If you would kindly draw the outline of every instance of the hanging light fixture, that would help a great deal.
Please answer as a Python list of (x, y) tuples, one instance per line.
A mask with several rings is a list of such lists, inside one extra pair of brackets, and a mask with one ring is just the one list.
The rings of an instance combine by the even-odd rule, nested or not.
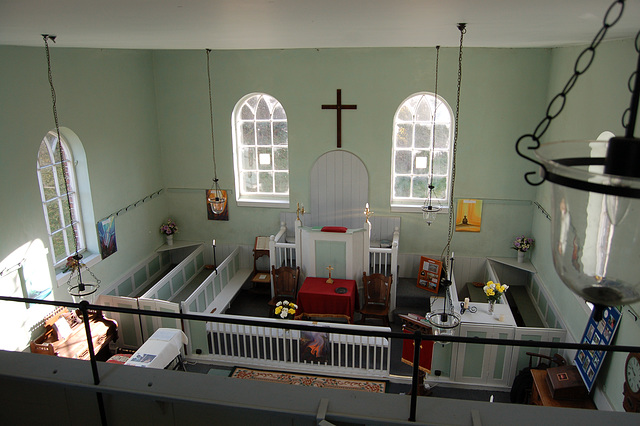
[(210, 55), (211, 49), (206, 49), (207, 61), (208, 85), (210, 116), (212, 149), (213, 167), (214, 175), (212, 187), (208, 194), (208, 202), (214, 214), (220, 214), (224, 212), (227, 200), (224, 194), (220, 189), (217, 174), (217, 170), (215, 152), (215, 145), (214, 134), (213, 119), (212, 96), (210, 62)]
[[(461, 317), (455, 310), (451, 297), (451, 288), (453, 273), (454, 254), (451, 253), (448, 272), (448, 278), (441, 279), (440, 286), (444, 291), (443, 306), (441, 310), (437, 310), (427, 313), (426, 317), (433, 329), (434, 335), (453, 335), (456, 328), (460, 325)], [(443, 251), (449, 256), (450, 247), (453, 234), (453, 203), (455, 176), (455, 169), (458, 134), (458, 122), (460, 107), (460, 101), (462, 70), (463, 39), (466, 32), (466, 23), (458, 23), (457, 27), (460, 32), (460, 39), (458, 64), (457, 94), (452, 163), (452, 169), (449, 202), (449, 226), (447, 243)]]
[(429, 226), (437, 219), (437, 213), (441, 211), (441, 206), (432, 206), (432, 195), (434, 187), (433, 184), (433, 168), (435, 143), (436, 123), (436, 115), (438, 104), (438, 80), (439, 58), (439, 52), (440, 46), (436, 46), (436, 58), (435, 81), (435, 88), (434, 105), (432, 117), (431, 147), (430, 154), (430, 170), (428, 190), (428, 196), (422, 208), (423, 214), (423, 218)]
[[(59, 146), (60, 158), (60, 163), (62, 170), (63, 178), (63, 183), (67, 199), (67, 205), (69, 209), (75, 254), (68, 257), (65, 269), (71, 272), (67, 281), (68, 291), (70, 295), (77, 297), (84, 297), (95, 293), (99, 287), (100, 281), (86, 265), (82, 261), (83, 256), (78, 252), (78, 238), (72, 210), (68, 186), (69, 176), (65, 159), (64, 149), (61, 140), (57, 110), (56, 95), (53, 83), (49, 47), (48, 40), (55, 42), (56, 35), (42, 34), (44, 42), (47, 61), (48, 77), (52, 97), (53, 113), (56, 130), (57, 142)], [(82, 276), (82, 269), (85, 268), (96, 282), (90, 283), (84, 282)], [(76, 283), (72, 282), (77, 273)]]
[(455, 329), (460, 325), (461, 317), (455, 310), (454, 306), (451, 299), (450, 290), (452, 282), (452, 277), (454, 257), (452, 252), (449, 265), (449, 277), (440, 281), (440, 287), (444, 287), (443, 307), (442, 310), (437, 310), (427, 313), (426, 317), (433, 328), (434, 335), (454, 335)]
[[(612, 138), (607, 141), (567, 141), (541, 144), (540, 140), (552, 121), (562, 110), (568, 94), (578, 79), (590, 67), (597, 47), (611, 27), (619, 21), (624, 9), (624, 1), (614, 1), (606, 12), (602, 27), (591, 43), (577, 58), (573, 74), (562, 90), (549, 104), (546, 115), (532, 134), (525, 134), (517, 140), (516, 149), (520, 156), (540, 166), (540, 181), (534, 181), (530, 178), (535, 172), (525, 173), (525, 181), (532, 185), (540, 185), (546, 180), (552, 183), (552, 202), (553, 208), (551, 234), (553, 260), (556, 271), (564, 283), (575, 293), (595, 305), (595, 317), (599, 316), (605, 306), (616, 306), (640, 301), (640, 268), (638, 243), (640, 239), (640, 166), (640, 139), (634, 137), (640, 94), (640, 31), (635, 37), (635, 48), (638, 58), (637, 66), (628, 83), (632, 95), (630, 107), (625, 110), (622, 121), (626, 136)], [(537, 160), (525, 155), (522, 145), (527, 140), (533, 141), (524, 149), (533, 150)]]

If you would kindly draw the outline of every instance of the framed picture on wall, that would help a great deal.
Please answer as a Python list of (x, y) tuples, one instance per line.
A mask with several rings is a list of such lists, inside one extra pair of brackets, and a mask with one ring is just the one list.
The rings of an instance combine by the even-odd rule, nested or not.
[(442, 268), (442, 262), (440, 261), (423, 256), (421, 256), (420, 260), (419, 275), (418, 273), (417, 287), (418, 287), (433, 293), (438, 293)]
[[(601, 321), (595, 321), (592, 313), (582, 338), (581, 342), (586, 344), (603, 345), (610, 345), (616, 332), (621, 317), (621, 313), (616, 307), (609, 307), (604, 310)], [(579, 350), (576, 355), (575, 360), (575, 364), (588, 390), (591, 391), (596, 379), (606, 353), (605, 351), (589, 350)]]

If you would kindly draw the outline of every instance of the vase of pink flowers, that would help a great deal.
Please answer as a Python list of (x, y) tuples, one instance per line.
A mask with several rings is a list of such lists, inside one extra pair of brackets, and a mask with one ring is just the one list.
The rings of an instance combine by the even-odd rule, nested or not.
[(534, 243), (533, 239), (523, 235), (516, 238), (513, 244), (513, 249), (517, 251), (518, 255), (518, 263), (524, 263), (524, 257), (526, 252), (531, 249)]
[(173, 237), (176, 232), (178, 232), (178, 228), (174, 221), (168, 218), (167, 222), (163, 223), (160, 228), (160, 232), (165, 235), (167, 245), (173, 245)]

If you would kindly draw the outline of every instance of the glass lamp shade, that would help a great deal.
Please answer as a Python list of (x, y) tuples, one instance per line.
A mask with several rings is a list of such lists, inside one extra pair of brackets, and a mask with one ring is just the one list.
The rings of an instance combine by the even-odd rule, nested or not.
[(211, 191), (209, 196), (208, 201), (211, 207), (212, 212), (215, 214), (220, 214), (224, 211), (226, 203), (226, 199), (221, 191), (216, 189)]
[(441, 209), (442, 208), (435, 206), (429, 205), (425, 204), (422, 208), (423, 214), (423, 218), (425, 221), (429, 226), (436, 220), (437, 214)]
[[(595, 304), (609, 306), (628, 304), (640, 300), (640, 244), (640, 178), (631, 176), (626, 172), (611, 168), (610, 156), (617, 138), (606, 141), (575, 141), (546, 143), (534, 151), (545, 170), (544, 176), (552, 185), (551, 201), (553, 208), (552, 216), (551, 239), (553, 260), (556, 271), (564, 283), (575, 293)], [(625, 161), (637, 167), (637, 156), (627, 151)]]

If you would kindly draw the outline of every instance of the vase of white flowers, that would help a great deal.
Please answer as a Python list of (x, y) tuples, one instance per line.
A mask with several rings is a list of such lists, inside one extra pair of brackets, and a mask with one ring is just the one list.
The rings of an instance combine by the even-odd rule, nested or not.
[(274, 312), (277, 317), (284, 319), (293, 319), (297, 309), (297, 305), (286, 300), (277, 302), (276, 307)]

